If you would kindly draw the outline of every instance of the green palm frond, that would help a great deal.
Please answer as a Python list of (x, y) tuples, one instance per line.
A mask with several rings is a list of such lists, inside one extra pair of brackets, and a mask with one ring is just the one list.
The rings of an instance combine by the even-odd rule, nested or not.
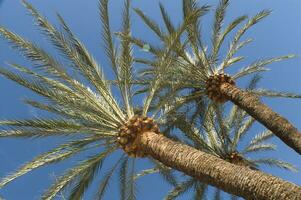
[(165, 39), (165, 35), (162, 31), (160, 27), (156, 22), (145, 15), (142, 10), (138, 9), (139, 8), (134, 8), (134, 10), (136, 13), (150, 29), (162, 40), (164, 41)]
[(135, 180), (136, 182), (135, 177), (135, 159), (132, 159), (131, 169), (129, 174), (128, 176), (128, 180), (127, 184), (128, 188), (128, 194), (126, 199), (129, 200), (135, 200), (137, 199), (136, 195), (137, 191), (136, 191), (137, 186)]
[(271, 131), (267, 130), (263, 132), (254, 136), (254, 138), (250, 141), (249, 145), (256, 145), (260, 143), (265, 141), (270, 138), (273, 137), (273, 133)]
[(226, 8), (227, 8), (229, 4), (229, 0), (223, 0), (219, 2), (219, 4), (216, 9), (215, 13), (213, 29), (212, 36), (212, 57), (213, 60), (217, 60), (216, 59), (218, 53), (219, 47), (219, 42), (221, 35), (221, 31), (225, 16)]
[(63, 176), (59, 177), (57, 181), (52, 185), (48, 191), (46, 191), (42, 198), (44, 200), (53, 199), (57, 194), (59, 192), (63, 189), (69, 184), (77, 177), (80, 176), (88, 171), (98, 168), (101, 164), (104, 158), (114, 150), (115, 149), (109, 149), (100, 154), (97, 154), (91, 158), (87, 160), (83, 161), (76, 166), (67, 171)]
[(122, 160), (123, 159), (123, 155), (115, 164), (104, 176), (102, 180), (99, 185), (95, 198), (100, 200), (104, 198), (103, 197), (109, 185), (109, 184), (114, 172)]
[(298, 170), (295, 166), (291, 164), (281, 160), (269, 158), (263, 158), (261, 159), (255, 159), (249, 160), (252, 162), (258, 164), (269, 165), (267, 166), (282, 168), (290, 171), (297, 172)]
[(165, 25), (169, 33), (169, 34), (173, 33), (176, 29), (171, 21), (171, 19), (167, 12), (162, 3), (159, 3), (161, 15), (163, 19)]
[(75, 141), (61, 145), (58, 147), (46, 153), (40, 155), (28, 163), (24, 165), (18, 170), (12, 174), (6, 177), (0, 181), (0, 187), (4, 186), (18, 177), (19, 177), (35, 169), (48, 164), (58, 162), (67, 159), (75, 154), (85, 150), (87, 145), (94, 142), (99, 138), (96, 137), (94, 138), (90, 138), (83, 140), (79, 141)]
[(296, 56), (294, 55), (286, 55), (288, 56), (284, 56), (268, 59), (259, 61), (254, 63), (249, 66), (242, 69), (234, 75), (233, 76), (234, 79), (240, 78), (240, 77), (254, 73), (256, 73), (262, 71), (267, 71), (268, 69), (263, 67), (271, 63), (278, 62), (287, 59), (293, 58)]
[(139, 178), (149, 174), (151, 174), (159, 172), (159, 169), (155, 167), (156, 168), (152, 168), (143, 170), (135, 175), (134, 178), (135, 179), (139, 179)]
[(266, 89), (252, 89), (254, 90), (249, 90), (249, 92), (260, 96), (271, 97), (276, 97), (293, 98), (301, 98), (301, 95), (299, 94), (292, 93), (288, 92), (282, 92), (274, 91)]
[(91, 165), (88, 170), (85, 170), (80, 176), (78, 182), (77, 180), (74, 187), (73, 187), (71, 192), (68, 198), (71, 199), (82, 199), (84, 194), (87, 189), (91, 184), (96, 175), (101, 168), (102, 166), (102, 162), (98, 163), (96, 163)]
[(208, 185), (205, 184), (200, 182), (196, 182), (194, 186), (195, 187), (194, 196), (194, 200), (207, 199), (206, 193), (207, 191)]
[(241, 124), (240, 128), (235, 130), (234, 137), (232, 143), (232, 149), (238, 148), (237, 147), (238, 143), (241, 139), (244, 136), (254, 123), (255, 121), (255, 119), (251, 117), (247, 117), (249, 118), (245, 120), (243, 124), (239, 123), (240, 124)]
[(195, 185), (196, 180), (195, 180), (191, 178), (190, 179), (183, 181), (179, 184), (174, 187), (168, 194), (165, 198), (165, 200), (171, 200), (175, 199), (188, 190), (193, 186), (194, 183)]
[(222, 71), (225, 67), (229, 66), (228, 63), (229, 61), (238, 50), (243, 46), (248, 43), (249, 43), (247, 39), (247, 42), (239, 43), (240, 40), (247, 30), (256, 24), (264, 18), (268, 16), (271, 12), (272, 11), (267, 10), (263, 10), (247, 21), (247, 22), (242, 28), (238, 30), (231, 43), (227, 54), (224, 60), (221, 65), (221, 67)]
[(125, 158), (123, 162), (121, 163), (119, 171), (120, 187), (119, 186), (120, 190), (120, 199), (126, 199), (127, 193), (127, 182), (128, 166), (128, 158)]
[(158, 161), (152, 159), (150, 160), (154, 165), (157, 170), (158, 168), (158, 172), (163, 180), (164, 180), (169, 184), (173, 186), (175, 186), (177, 184), (177, 180), (175, 175), (174, 174), (174, 170), (173, 170), (170, 168), (164, 165)]
[[(132, 104), (131, 88), (132, 76), (132, 69), (133, 63), (132, 50), (131, 43), (127, 40), (126, 39), (121, 41), (121, 53), (119, 61), (120, 63), (120, 67), (118, 79), (120, 83), (119, 84), (120, 90), (122, 94), (127, 112), (128, 117), (131, 118), (134, 114), (133, 107), (131, 106)], [(124, 21), (123, 22), (123, 31), (124, 35), (130, 36), (130, 15), (129, 11), (130, 7), (130, 1), (128, 0), (125, 2), (125, 6), (123, 16)]]
[(250, 146), (245, 149), (242, 153), (247, 154), (245, 153), (256, 152), (261, 151), (276, 150), (276, 146), (272, 144), (268, 144), (260, 143), (262, 144), (252, 145)]

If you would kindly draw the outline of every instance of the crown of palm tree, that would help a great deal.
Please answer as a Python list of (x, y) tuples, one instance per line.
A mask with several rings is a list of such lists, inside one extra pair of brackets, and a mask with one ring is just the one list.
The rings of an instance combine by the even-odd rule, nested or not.
[[(104, 176), (100, 183), (96, 198), (101, 199), (114, 172), (119, 169), (121, 195), (121, 199), (135, 199), (135, 179), (158, 170), (172, 185), (176, 183), (168, 167), (152, 159), (156, 169), (146, 170), (135, 175), (135, 157), (145, 155), (135, 146), (128, 145), (134, 129), (141, 125), (142, 129), (147, 130), (159, 131), (153, 119), (147, 116), (151, 102), (161, 77), (158, 75), (151, 84), (150, 91), (143, 104), (135, 111), (132, 100), (134, 95), (132, 70), (134, 63), (131, 44), (128, 40), (120, 40), (119, 49), (115, 48), (109, 24), (108, 9), (108, 0), (100, 0), (100, 12), (103, 29), (103, 37), (105, 49), (116, 78), (114, 82), (120, 91), (122, 102), (117, 102), (111, 91), (110, 81), (105, 78), (100, 66), (84, 46), (71, 31), (61, 16), (57, 16), (64, 31), (60, 31), (52, 25), (32, 7), (28, 2), (22, 1), (35, 19), (37, 24), (55, 47), (68, 62), (68, 66), (75, 71), (76, 75), (69, 73), (70, 69), (64, 67), (61, 63), (35, 44), (0, 26), (0, 34), (10, 42), (13, 48), (18, 50), (27, 58), (33, 62), (34, 66), (30, 68), (17, 64), (8, 64), (13, 69), (0, 68), (0, 73), (6, 77), (29, 89), (43, 97), (43, 101), (38, 101), (26, 98), (25, 103), (36, 108), (53, 113), (54, 117), (28, 119), (20, 120), (4, 120), (0, 121), (1, 126), (0, 137), (25, 137), (69, 136), (70, 140), (47, 152), (40, 155), (0, 181), (0, 187), (4, 186), (15, 179), (37, 168), (53, 163), (61, 162), (84, 151), (90, 150), (90, 154), (88, 159), (81, 161), (61, 175), (49, 189), (43, 195), (42, 199), (52, 199), (65, 189), (70, 189), (68, 193), (69, 199), (80, 199), (93, 180), (99, 173), (106, 159), (120, 148), (124, 150), (117, 161)], [(130, 1), (127, 0), (124, 5), (122, 29), (122, 34), (130, 36)], [(162, 66), (168, 66), (169, 59), (161, 59)], [(161, 120), (158, 114), (156, 120)]]
[[(163, 21), (168, 32), (164, 32), (157, 23), (148, 17), (139, 8), (134, 11), (140, 16), (143, 21), (156, 35), (163, 42), (163, 47), (158, 47), (138, 38), (132, 37), (129, 38), (121, 33), (118, 34), (123, 38), (128, 38), (131, 42), (154, 56), (152, 60), (142, 59), (136, 59), (137, 62), (144, 63), (150, 67), (142, 70), (141, 74), (143, 78), (140, 83), (147, 84), (148, 77), (152, 77), (156, 70), (161, 70), (157, 59), (161, 57), (166, 48), (172, 48), (169, 55), (172, 63), (169, 68), (164, 68), (165, 82), (161, 82), (161, 90), (168, 88), (167, 96), (174, 98), (177, 92), (193, 88), (194, 92), (186, 96), (187, 100), (192, 100), (199, 99), (205, 95), (214, 101), (223, 103), (225, 100), (217, 90), (218, 85), (224, 82), (234, 84), (237, 79), (261, 72), (270, 70), (266, 66), (274, 62), (277, 62), (295, 57), (294, 55), (288, 55), (265, 59), (258, 60), (242, 68), (231, 75), (225, 73), (226, 70), (240, 61), (244, 60), (244, 56), (236, 56), (239, 50), (252, 42), (252, 39), (241, 40), (247, 31), (270, 14), (270, 10), (264, 10), (250, 18), (246, 15), (239, 16), (223, 28), (226, 11), (229, 4), (229, 0), (221, 0), (215, 11), (213, 28), (211, 39), (211, 45), (205, 45), (203, 41), (200, 26), (201, 17), (209, 11), (209, 5), (199, 6), (196, 0), (183, 1), (183, 25), (192, 12), (198, 12), (200, 17), (196, 19), (186, 26), (186, 30), (182, 30), (183, 26), (175, 27), (170, 18), (163, 5), (160, 3), (160, 9)], [(253, 88), (250, 92), (260, 96), (279, 97), (300, 98), (301, 96), (293, 93), (280, 92), (259, 88)], [(223, 57), (222, 47), (227, 39), (236, 29), (236, 31), (227, 51)], [(175, 40), (173, 46), (168, 45), (173, 40)], [(240, 28), (238, 26), (245, 22)]]

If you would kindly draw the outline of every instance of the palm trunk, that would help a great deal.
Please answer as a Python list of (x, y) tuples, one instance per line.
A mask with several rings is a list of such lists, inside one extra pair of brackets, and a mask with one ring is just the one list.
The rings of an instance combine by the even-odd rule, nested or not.
[(190, 176), (196, 178), (201, 181), (219, 188), (225, 191), (247, 199), (266, 200), (301, 200), (301, 187), (275, 177), (256, 170), (252, 170), (245, 167), (232, 164), (212, 155), (203, 152), (183, 144), (171, 140), (162, 135), (159, 135), (153, 132), (145, 132), (139, 137), (141, 146), (151, 157), (174, 169), (181, 171)]
[(247, 113), (258, 121), (271, 131), (279, 138), (285, 143), (301, 155), (301, 133), (286, 119), (275, 112), (267, 106), (261, 102), (257, 96), (245, 91), (243, 91), (233, 85), (227, 83), (221, 84), (220, 90), (224, 96), (235, 104), (239, 107), (247, 112)]

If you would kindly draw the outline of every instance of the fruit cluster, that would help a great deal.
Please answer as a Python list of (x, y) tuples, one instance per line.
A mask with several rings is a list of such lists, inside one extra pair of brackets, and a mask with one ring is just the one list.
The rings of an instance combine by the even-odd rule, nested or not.
[(145, 132), (154, 132), (158, 134), (160, 133), (159, 129), (157, 125), (152, 118), (140, 116), (134, 116), (119, 129), (118, 137), (117, 140), (120, 146), (129, 156), (134, 157), (145, 157), (146, 153), (144, 152), (140, 146), (138, 137), (144, 133)]
[(246, 160), (241, 154), (236, 151), (235, 151), (231, 153), (227, 156), (226, 160), (231, 163), (237, 165), (251, 168), (252, 169), (256, 169), (252, 167), (254, 166), (249, 165), (252, 164)]
[(206, 91), (205, 89), (206, 94), (209, 98), (215, 102), (220, 103), (224, 103), (228, 100), (227, 99), (220, 91), (220, 86), (225, 83), (232, 84), (230, 85), (235, 85), (235, 83), (234, 81), (229, 75), (225, 74), (221, 73), (223, 74), (218, 74), (212, 75), (207, 79), (206, 84)]

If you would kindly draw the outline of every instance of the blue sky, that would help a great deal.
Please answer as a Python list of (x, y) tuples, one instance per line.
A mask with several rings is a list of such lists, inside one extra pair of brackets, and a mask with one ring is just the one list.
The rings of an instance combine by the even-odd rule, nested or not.
[[(301, 30), (300, 26), (301, 18), (300, 10), (301, 6), (300, 0), (290, 0), (286, 1), (280, 0), (260, 0), (244, 1), (232, 0), (229, 8), (226, 22), (241, 14), (248, 14), (253, 15), (263, 9), (272, 9), (273, 13), (269, 17), (249, 31), (247, 35), (255, 39), (251, 45), (240, 52), (247, 57), (246, 61), (251, 62), (257, 59), (270, 57), (293, 53), (298, 55), (296, 59), (273, 64), (270, 71), (265, 73), (260, 85), (261, 87), (281, 91), (288, 91), (301, 94), (301, 82), (300, 78), (301, 70)], [(110, 76), (101, 43), (100, 33), (101, 29), (97, 5), (97, 0), (31, 0), (30, 2), (44, 15), (56, 25), (55, 12), (61, 13), (74, 32), (81, 40), (95, 57), (104, 67), (106, 73)], [(41, 140), (5, 139), (0, 139), (0, 176), (2, 177), (30, 159), (58, 143), (57, 139), (46, 138)], [(25, 199), (26, 200), (37, 199), (53, 178), (53, 173), (57, 174), (70, 165), (70, 162), (63, 165), (46, 167), (27, 175), (15, 181), (0, 191), (0, 195), (9, 200)], [(0, 9), (0, 24), (22, 35), (54, 53), (44, 38), (33, 24), (33, 20), (18, 0), (3, 0)], [(40, 111), (34, 110), (23, 104), (21, 98), (37, 96), (10, 81), (0, 77), (0, 119), (15, 118), (26, 118), (39, 115)], [(138, 7), (154, 19), (160, 21), (158, 2), (163, 2), (175, 23), (181, 20), (181, 0), (132, 0), (132, 7)], [(282, 99), (264, 99), (264, 101), (276, 111), (290, 120), (297, 128), (301, 129), (301, 99)], [(139, 182), (139, 188), (138, 199), (161, 199), (168, 191), (170, 187), (166, 185), (156, 176), (146, 178)], [(301, 160), (297, 154), (284, 145), (277, 139), (272, 139), (278, 146), (278, 152), (268, 154), (295, 164), (300, 170)], [(9, 47), (4, 41), (0, 39), (0, 66), (4, 65), (8, 60), (17, 63), (30, 64), (13, 51)], [(151, 42), (157, 42), (156, 38), (143, 24), (137, 16), (133, 13), (133, 35), (142, 37)], [(117, 32), (120, 24), (120, 9), (123, 4), (123, 0), (111, 0), (110, 6), (111, 12), (112, 28)], [(293, 173), (277, 169), (266, 168), (268, 172), (295, 183), (301, 185), (301, 172)], [(204, 32), (205, 40), (209, 41), (212, 24), (212, 17), (210, 13), (204, 20), (202, 27)], [(105, 200), (117, 199), (118, 188), (113, 183)], [(256, 125), (252, 131), (256, 133), (264, 128), (260, 125)], [(214, 6), (217, 1), (200, 1)], [(243, 81), (237, 85), (243, 86)], [(84, 199), (90, 199), (89, 195)], [(187, 199), (187, 196), (182, 198)]]

